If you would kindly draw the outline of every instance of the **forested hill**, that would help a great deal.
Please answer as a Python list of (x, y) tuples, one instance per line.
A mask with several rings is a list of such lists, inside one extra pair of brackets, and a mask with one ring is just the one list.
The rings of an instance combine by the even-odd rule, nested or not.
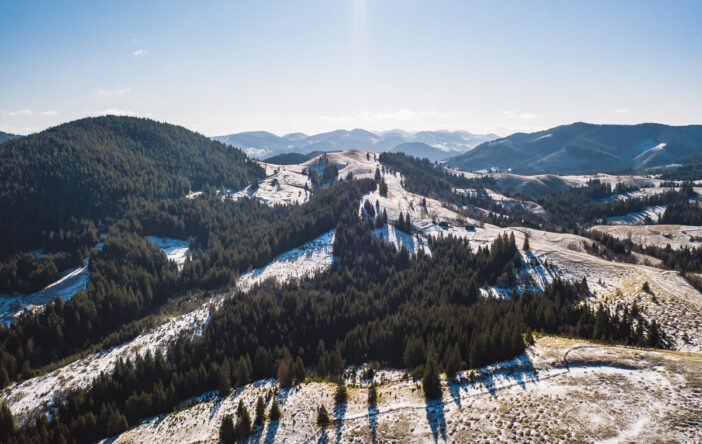
[(141, 118), (106, 116), (73, 121), (29, 136), (8, 141), (0, 146), (0, 216), (2, 256), (22, 250), (42, 247), (47, 240), (72, 229), (80, 223), (88, 221), (96, 225), (107, 218), (118, 216), (124, 211), (128, 199), (153, 199), (183, 196), (190, 190), (199, 190), (207, 185), (240, 188), (264, 175), (264, 171), (242, 152), (181, 127)]
[(527, 173), (542, 172), (571, 172), (616, 169), (632, 169), (639, 170), (658, 166), (689, 162), (699, 159), (702, 154), (702, 125), (672, 126), (657, 124), (623, 125), (596, 125), (579, 122), (529, 134), (517, 133), (510, 136), (481, 144), (472, 151), (450, 158), (445, 162), (450, 166), (465, 170), (477, 170), (490, 168), (511, 169), (515, 172)]
[(13, 134), (7, 133), (0, 131), (0, 144), (8, 140), (14, 139), (19, 137), (21, 137)]

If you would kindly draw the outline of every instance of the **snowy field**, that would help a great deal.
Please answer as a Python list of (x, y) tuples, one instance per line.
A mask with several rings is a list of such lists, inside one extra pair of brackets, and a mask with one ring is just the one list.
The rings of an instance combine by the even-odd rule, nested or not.
[(647, 225), (625, 226), (598, 225), (591, 229), (602, 232), (624, 241), (629, 238), (636, 244), (644, 246), (656, 246), (661, 248), (665, 248), (669, 245), (674, 249), (702, 247), (702, 227), (694, 226), (672, 225)]
[(384, 227), (373, 230), (373, 235), (384, 240), (389, 243), (394, 245), (399, 251), (403, 246), (409, 251), (410, 255), (415, 255), (421, 250), (428, 254), (431, 254), (431, 249), (424, 239), (416, 235), (408, 234), (396, 229), (393, 225), (386, 224)]
[(14, 318), (19, 316), (27, 310), (34, 310), (38, 309), (46, 304), (59, 298), (65, 301), (69, 299), (79, 291), (86, 289), (89, 278), (88, 260), (86, 259), (83, 267), (67, 270), (61, 278), (38, 292), (28, 295), (15, 294), (11, 295), (0, 295), (0, 322), (8, 326)]
[(189, 253), (189, 241), (163, 237), (151, 236), (147, 236), (146, 239), (151, 240), (162, 251), (167, 255), (168, 259), (177, 263), (179, 269), (182, 269)]
[(667, 206), (649, 206), (638, 212), (629, 213), (622, 216), (612, 217), (607, 219), (607, 224), (616, 225), (641, 225), (653, 222), (653, 223), (657, 222), (664, 213)]
[(102, 372), (111, 372), (120, 359), (133, 359), (137, 353), (142, 355), (149, 351), (154, 353), (158, 350), (164, 351), (169, 343), (178, 337), (182, 331), (192, 335), (200, 333), (209, 316), (209, 302), (201, 308), (181, 316), (174, 317), (157, 327), (122, 345), (90, 355), (44, 375), (29, 379), (11, 386), (0, 394), (0, 402), (6, 402), (16, 419), (20, 427), (39, 415), (50, 411), (50, 407), (56, 397), (61, 397), (65, 391), (77, 388), (85, 388)]
[(316, 273), (324, 270), (331, 266), (333, 259), (332, 255), (335, 229), (299, 247), (277, 256), (271, 263), (263, 267), (241, 275), (237, 281), (237, 287), (242, 291), (248, 291), (253, 285), (258, 284), (268, 279), (274, 279), (279, 283), (283, 283), (292, 279), (299, 279), (312, 276)]
[(620, 194), (610, 196), (597, 200), (600, 202), (612, 202), (620, 200), (626, 200), (636, 198), (644, 198), (671, 191), (675, 190), (674, 188), (664, 187), (653, 187), (649, 188), (643, 188), (638, 190)]
[[(694, 442), (702, 437), (699, 425), (702, 414), (702, 357), (695, 355), (596, 345), (585, 342), (549, 337), (544, 337), (519, 358), (477, 370), (475, 381), (471, 382), (465, 371), (454, 381), (442, 381), (442, 400), (428, 402), (423, 396), (419, 382), (397, 378), (403, 372), (391, 371), (392, 376), (378, 387), (379, 402), (376, 407), (367, 407), (367, 384), (349, 387), (349, 401), (337, 409), (333, 402), (335, 386), (327, 383), (309, 383), (277, 392), (277, 397), (282, 413), (281, 420), (256, 429), (252, 442), (386, 442), (653, 442), (663, 441)], [(150, 419), (110, 441), (117, 443), (140, 442), (160, 443), (179, 442), (217, 442), (218, 428), (225, 414), (234, 414), (241, 399), (252, 413), (257, 398), (276, 386), (274, 380), (264, 380), (240, 388), (224, 399), (212, 395), (190, 408)], [(317, 405), (325, 405), (334, 422), (323, 431), (315, 423)]]

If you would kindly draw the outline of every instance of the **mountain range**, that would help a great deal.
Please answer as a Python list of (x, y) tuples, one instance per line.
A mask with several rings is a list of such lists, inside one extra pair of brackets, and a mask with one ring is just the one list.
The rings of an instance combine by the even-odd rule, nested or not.
[(691, 162), (702, 158), (702, 125), (676, 126), (649, 123), (634, 125), (599, 125), (579, 122), (533, 133), (518, 133), (481, 144), (472, 150), (445, 160), (447, 165), (456, 168), (473, 171), (489, 169), (508, 170), (519, 173), (555, 173), (622, 169), (644, 170), (648, 168)]
[(423, 146), (416, 145), (412, 148), (428, 154), (432, 160), (441, 160), (450, 156), (468, 151), (483, 142), (498, 138), (495, 134), (478, 135), (462, 131), (422, 131), (413, 133), (401, 130), (394, 130), (382, 132), (372, 132), (361, 129), (339, 130), (312, 135), (301, 133), (293, 133), (280, 136), (264, 131), (246, 132), (214, 137), (213, 139), (241, 149), (252, 157), (263, 159), (286, 153), (307, 153), (315, 151), (326, 152), (342, 150), (353, 148), (375, 152), (391, 151), (399, 145), (410, 143), (423, 144)]

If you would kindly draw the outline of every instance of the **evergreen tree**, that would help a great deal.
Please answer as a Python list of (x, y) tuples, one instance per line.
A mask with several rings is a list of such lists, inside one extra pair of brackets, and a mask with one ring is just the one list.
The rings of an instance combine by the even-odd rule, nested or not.
[(232, 416), (233, 415), (229, 414), (224, 416), (221, 423), (219, 433), (219, 438), (226, 443), (232, 443), (236, 441), (236, 434)]
[(9, 376), (6, 370), (4, 365), (0, 362), (0, 390), (8, 385), (9, 385), (10, 381)]
[(252, 430), (252, 425), (250, 416), (247, 408), (243, 405), (243, 401), (240, 402), (237, 413), (237, 419), (236, 423), (234, 427), (234, 434), (237, 441), (243, 441), (249, 438), (251, 434)]
[(388, 187), (383, 177), (381, 180), (379, 186), (379, 192), (381, 196), (387, 196), (388, 191)]
[(424, 376), (422, 381), (422, 385), (425, 395), (429, 399), (438, 399), (442, 396), (440, 379), (437, 365), (432, 353), (430, 353), (427, 359), (425, 366)]
[(302, 359), (299, 355), (293, 364), (292, 371), (294, 382), (298, 384), (303, 382), (306, 378), (306, 371)]
[(328, 413), (326, 409), (323, 405), (320, 405), (317, 410), (317, 425), (323, 428), (329, 427), (330, 423), (330, 419)]
[(217, 376), (217, 383), (218, 391), (220, 396), (227, 396), (231, 390), (231, 382), (230, 377), (226, 368), (223, 365), (219, 370)]
[(652, 320), (649, 324), (647, 331), (646, 337), (647, 345), (651, 347), (657, 347), (661, 339), (660, 336), (658, 324), (656, 320)]
[(263, 398), (259, 396), (257, 400), (256, 409), (256, 411), (255, 424), (259, 426), (264, 424), (265, 418), (265, 404)]
[(407, 342), (404, 353), (404, 362), (406, 367), (411, 370), (416, 368), (426, 361), (426, 352), (423, 340), (421, 338), (411, 337)]
[(375, 406), (377, 403), (378, 398), (377, 393), (377, 391), (375, 383), (371, 383), (368, 393), (368, 405), (371, 406)]
[(347, 388), (344, 382), (342, 381), (341, 381), (337, 383), (337, 388), (335, 394), (335, 403), (338, 404), (342, 404), (346, 402), (348, 398), (348, 393)]
[(292, 386), (293, 379), (293, 375), (289, 358), (285, 357), (279, 360), (278, 364), (277, 377), (279, 381), (281, 388), (287, 388)]
[(5, 403), (0, 403), (0, 442), (8, 442), (11, 436), (16, 433), (16, 425), (13, 414), (9, 408)]
[(282, 415), (278, 405), (277, 400), (274, 399), (268, 417), (269, 421), (274, 422), (274, 421), (278, 421)]
[(447, 349), (447, 358), (445, 364), (447, 377), (454, 378), (456, 374), (461, 368), (463, 364), (460, 349), (457, 342), (455, 343), (453, 348), (449, 347)]
[(529, 245), (530, 234), (527, 232), (525, 235), (522, 248), (523, 251), (526, 252), (530, 251), (530, 243)]

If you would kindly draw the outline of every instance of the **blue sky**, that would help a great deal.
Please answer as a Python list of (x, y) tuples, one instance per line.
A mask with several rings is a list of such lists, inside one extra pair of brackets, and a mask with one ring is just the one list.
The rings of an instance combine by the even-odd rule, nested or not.
[(185, 2), (112, 1), (48, 2), (0, 0), (0, 130), (24, 134), (89, 115), (131, 114), (179, 124), (211, 136), (249, 130), (268, 130), (279, 134), (296, 131), (311, 133), (341, 128), (392, 129), (457, 129), (504, 134), (519, 130), (528, 131), (576, 121), (603, 123), (659, 122), (673, 124), (702, 124), (702, 2), (698, 1), (513, 1), (438, 1), (352, 0)]

